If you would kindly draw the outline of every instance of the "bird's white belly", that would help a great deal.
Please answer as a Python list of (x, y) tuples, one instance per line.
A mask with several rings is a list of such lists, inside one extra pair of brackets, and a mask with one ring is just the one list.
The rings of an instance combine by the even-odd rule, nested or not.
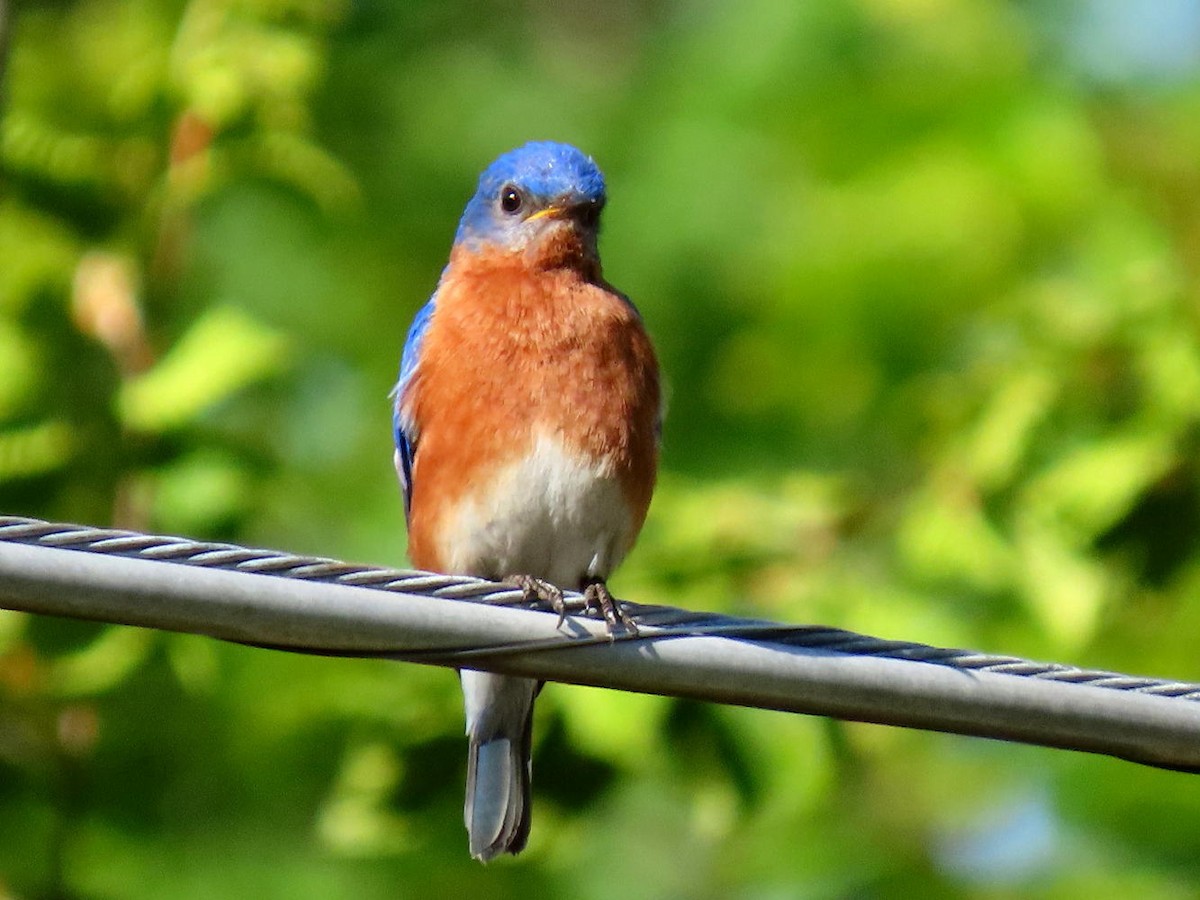
[(497, 579), (518, 574), (531, 575), (567, 589), (579, 589), (582, 577), (606, 578), (628, 548), (631, 524), (627, 501), (615, 475), (605, 463), (581, 461), (568, 454), (557, 439), (542, 433), (535, 440), (528, 454), (489, 479), (489, 483), (469, 491), (449, 513), (442, 529), (442, 558), (450, 571)]

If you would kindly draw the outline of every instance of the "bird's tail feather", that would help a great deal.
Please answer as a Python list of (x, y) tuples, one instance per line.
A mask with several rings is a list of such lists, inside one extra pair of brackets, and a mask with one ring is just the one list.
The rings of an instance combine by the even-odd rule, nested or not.
[(530, 830), (530, 800), (532, 704), (539, 685), (536, 681), (463, 670), (462, 674), (469, 741), (467, 784), (464, 819), (468, 831), (471, 856), (485, 863), (503, 852), (518, 853), (525, 846)]
[(469, 834), (470, 852), (473, 857), (486, 862), (503, 852), (518, 853), (524, 846), (528, 836), (530, 822), (529, 805), (530, 780), (528, 763), (522, 759), (520, 747), (509, 740), (501, 738), (481, 744), (472, 743), (469, 755), (465, 820)]

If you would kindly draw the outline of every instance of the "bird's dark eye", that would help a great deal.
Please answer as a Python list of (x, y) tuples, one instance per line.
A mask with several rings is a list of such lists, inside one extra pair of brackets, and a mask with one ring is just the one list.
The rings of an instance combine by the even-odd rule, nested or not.
[(505, 213), (514, 214), (522, 208), (524, 204), (524, 198), (518, 189), (511, 185), (507, 185), (501, 190), (500, 197), (500, 204), (501, 208)]

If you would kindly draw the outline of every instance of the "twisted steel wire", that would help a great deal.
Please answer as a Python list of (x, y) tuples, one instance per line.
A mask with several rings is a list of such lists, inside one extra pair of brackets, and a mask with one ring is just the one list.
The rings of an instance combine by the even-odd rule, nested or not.
[[(309, 581), (339, 584), (383, 591), (488, 604), (521, 606), (553, 614), (546, 604), (530, 601), (519, 587), (466, 576), (443, 575), (421, 571), (357, 565), (322, 557), (304, 556), (227, 544), (60, 523), (0, 515), (0, 541)], [(1110, 690), (1200, 702), (1200, 684), (1136, 676), (960, 649), (940, 648), (918, 643), (882, 639), (832, 627), (779, 625), (771, 622), (622, 601), (623, 606), (639, 630), (619, 632), (606, 640), (642, 640), (704, 635), (862, 656), (926, 663), (963, 670), (1090, 686)], [(596, 643), (607, 638), (564, 634), (559, 639), (524, 641), (455, 650), (409, 650), (392, 655), (409, 659), (463, 660)], [(576, 592), (566, 592), (568, 608), (583, 610), (583, 598)], [(336, 655), (370, 655), (363, 652), (328, 650)], [(314, 650), (280, 645), (280, 649)]]

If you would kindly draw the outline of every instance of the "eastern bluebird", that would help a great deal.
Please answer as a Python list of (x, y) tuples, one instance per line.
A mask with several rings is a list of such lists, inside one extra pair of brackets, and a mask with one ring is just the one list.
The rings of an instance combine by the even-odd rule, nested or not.
[[(460, 221), (450, 259), (430, 300), (415, 316), (407, 338), (393, 400), (397, 471), (403, 488), (411, 562), (422, 569), (511, 581), (562, 610), (562, 588), (583, 589), (588, 606), (602, 611), (612, 628), (620, 615), (604, 582), (630, 548), (645, 519), (656, 477), (661, 422), (659, 377), (654, 351), (634, 304), (603, 280), (597, 246), (599, 216), (606, 200), (603, 176), (592, 160), (574, 147), (552, 142), (529, 143), (498, 158), (483, 173)], [(530, 830), (530, 762), (533, 701), (541, 686), (536, 680), (462, 670), (469, 753), (465, 817), (471, 855), (485, 862), (503, 852), (519, 853)]]

